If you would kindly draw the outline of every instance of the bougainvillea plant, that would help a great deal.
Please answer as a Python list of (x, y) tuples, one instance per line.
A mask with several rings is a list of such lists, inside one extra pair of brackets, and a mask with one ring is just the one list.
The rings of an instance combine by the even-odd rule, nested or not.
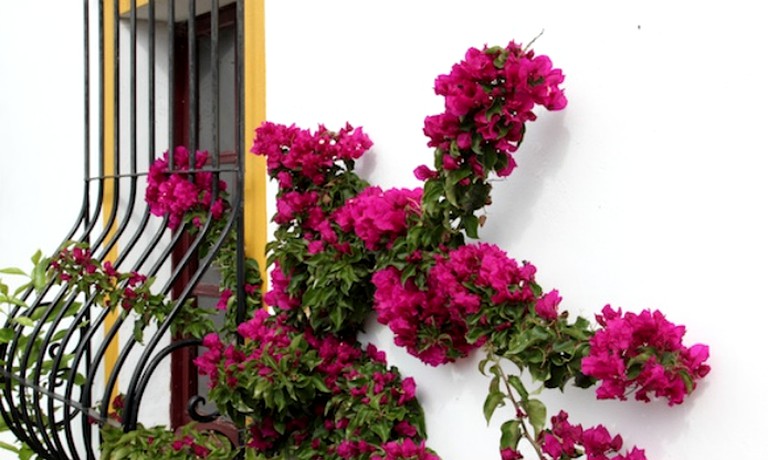
[[(347, 126), (335, 134), (321, 126), (317, 132), (267, 122), (257, 130), (252, 152), (266, 156), (270, 175), (279, 185), (275, 222), (279, 227), (270, 249), (273, 284), (265, 299), (281, 324), (351, 339), (372, 307), (379, 321), (393, 329), (396, 343), (429, 365), (443, 365), (466, 356), (480, 346), (488, 353), (480, 368), (491, 377), (490, 390), (483, 409), (488, 421), (499, 406), (512, 404), (515, 416), (502, 425), (501, 458), (521, 458), (519, 442), (527, 440), (540, 458), (645, 458), (643, 450), (633, 448), (621, 454), (622, 441), (601, 426), (586, 428), (570, 424), (564, 411), (547, 421), (546, 407), (523, 386), (523, 371), (548, 388), (564, 388), (568, 381), (585, 388), (600, 382), (597, 396), (625, 398), (629, 393), (646, 402), (651, 395), (678, 405), (708, 371), (706, 345), (683, 346), (683, 327), (671, 324), (658, 312), (622, 316), (608, 307), (598, 318), (598, 330), (585, 318), (572, 318), (559, 308), (561, 298), (557, 289), (544, 292), (535, 280), (536, 269), (530, 262), (517, 262), (496, 246), (465, 241), (476, 237), (484, 218), (478, 213), (491, 203), (491, 176), (506, 177), (515, 167), (513, 155), (522, 142), (526, 123), (536, 119), (535, 106), (558, 111), (568, 104), (561, 87), (564, 76), (548, 59), (512, 43), (505, 47), (470, 49), (463, 60), (435, 81), (436, 94), (445, 96), (445, 112), (426, 118), (424, 131), (435, 150), (434, 167), (420, 166), (414, 173), (425, 182), (423, 189), (383, 189), (368, 186), (352, 173), (354, 162), (371, 143), (358, 128)], [(362, 452), (345, 449), (327, 452), (325, 457), (355, 458)], [(509, 375), (502, 363), (510, 360), (522, 372)]]
[[(209, 332), (202, 341), (206, 350), (196, 361), (200, 373), (210, 378), (210, 397), (245, 436), (244, 446), (227, 446), (226, 454), (261, 460), (285, 458), (362, 460), (439, 459), (426, 445), (427, 433), (413, 378), (402, 376), (376, 347), (358, 342), (358, 333), (370, 314), (394, 332), (395, 343), (430, 366), (446, 365), (482, 348), (480, 371), (491, 380), (482, 411), (489, 422), (499, 407), (508, 406), (511, 417), (501, 424), (499, 455), (504, 460), (523, 458), (524, 441), (540, 460), (588, 459), (645, 460), (643, 449), (624, 447), (622, 436), (610, 434), (604, 426), (585, 427), (570, 421), (564, 410), (552, 415), (524, 382), (562, 390), (568, 383), (584, 388), (595, 386), (598, 399), (666, 400), (669, 405), (681, 404), (709, 371), (707, 345), (683, 345), (684, 326), (672, 324), (659, 311), (626, 312), (606, 306), (594, 323), (562, 309), (559, 290), (539, 287), (534, 264), (513, 259), (497, 246), (476, 241), (486, 207), (491, 205), (492, 180), (510, 175), (516, 166), (514, 155), (538, 109), (560, 110), (566, 107), (562, 73), (548, 58), (514, 42), (504, 47), (470, 48), (461, 62), (435, 80), (435, 92), (445, 98), (445, 111), (425, 119), (424, 132), (434, 152), (433, 166), (419, 165), (414, 174), (425, 183), (422, 188), (385, 190), (368, 184), (354, 172), (355, 163), (373, 144), (362, 129), (347, 125), (334, 132), (321, 125), (316, 131), (267, 122), (257, 129), (251, 152), (266, 157), (269, 176), (279, 184), (274, 220), (278, 229), (267, 249), (272, 284), (261, 301), (257, 266), (249, 259), (248, 320)], [(215, 221), (230, 211), (223, 185), (197, 171), (206, 161), (204, 151), (192, 155), (180, 147), (151, 166), (146, 198), (153, 214), (166, 217), (169, 228), (198, 231), (209, 211)], [(106, 306), (119, 305), (141, 317), (156, 304), (141, 275), (111, 273), (111, 267), (89, 265), (86, 248), (75, 247), (60, 253), (57, 276), (81, 276), (84, 283), (101, 288)], [(143, 428), (134, 433), (105, 433), (103, 452), (114, 452), (117, 445), (144, 458), (221, 458), (221, 438)], [(226, 275), (218, 307), (230, 312), (237, 288)], [(235, 250), (226, 245), (216, 263), (231, 267)]]

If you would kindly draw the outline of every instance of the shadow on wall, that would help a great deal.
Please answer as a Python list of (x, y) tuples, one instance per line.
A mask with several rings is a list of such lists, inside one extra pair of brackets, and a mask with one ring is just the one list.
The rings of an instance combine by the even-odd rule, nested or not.
[(570, 134), (565, 125), (566, 114), (562, 112), (549, 112), (527, 127), (528, 131), (519, 151), (514, 154), (517, 167), (510, 177), (494, 181), (492, 195), (493, 203), (486, 208), (488, 220), (481, 231), (481, 240), (492, 242), (506, 250), (514, 257), (514, 249), (531, 221), (537, 202), (541, 196), (548, 179), (554, 175), (561, 167), (570, 143)]
[(377, 169), (378, 163), (379, 165), (378, 156), (382, 154), (377, 147), (375, 138), (374, 141), (374, 147), (360, 158), (355, 166), (356, 172), (359, 176), (369, 182), (371, 186), (375, 186), (379, 185), (372, 178)]
[(708, 397), (706, 388), (709, 383), (706, 379), (699, 383), (699, 388), (687, 398), (684, 404), (671, 407), (661, 400), (652, 400), (649, 404), (629, 398), (627, 401), (609, 400), (597, 400), (593, 388), (584, 390), (568, 385), (564, 392), (548, 391), (542, 393), (541, 398), (553, 415), (561, 409), (569, 413), (569, 419), (573, 423), (579, 423), (585, 427), (603, 424), (612, 433), (622, 435), (625, 449), (635, 445), (641, 449), (645, 449), (647, 458), (663, 459), (665, 452), (671, 452), (681, 439), (694, 439), (698, 436), (692, 432), (690, 420), (696, 410), (697, 400)]

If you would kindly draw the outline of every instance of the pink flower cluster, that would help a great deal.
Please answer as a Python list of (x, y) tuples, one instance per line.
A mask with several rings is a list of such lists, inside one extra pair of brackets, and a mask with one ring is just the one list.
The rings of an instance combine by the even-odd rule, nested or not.
[[(453, 170), (467, 163), (477, 176), (484, 178), (491, 169), (500, 177), (509, 176), (515, 165), (511, 153), (516, 151), (523, 138), (526, 122), (535, 120), (534, 106), (540, 105), (549, 110), (560, 110), (566, 106), (567, 100), (559, 86), (565, 80), (561, 70), (552, 68), (552, 61), (545, 55), (535, 56), (533, 51), (523, 49), (516, 42), (510, 42), (506, 48), (497, 47), (480, 49), (470, 48), (466, 53), (464, 60), (454, 65), (450, 73), (436, 78), (435, 93), (445, 97), (445, 112), (425, 118), (424, 132), (430, 139), (428, 145), (440, 149), (443, 154), (441, 162), (444, 169)], [(483, 163), (475, 154), (479, 152), (481, 145), (490, 147), (504, 160)], [(422, 179), (430, 176), (430, 170), (420, 167), (416, 175)]]
[(118, 301), (123, 309), (130, 310), (138, 303), (149, 303), (151, 295), (146, 276), (137, 272), (121, 273), (114, 268), (111, 261), (105, 261), (102, 265), (98, 260), (94, 259), (90, 249), (75, 246), (70, 249), (66, 248), (60, 250), (56, 258), (52, 259), (50, 266), (54, 271), (57, 282), (73, 282), (93, 288), (97, 288), (102, 292), (101, 300), (106, 307), (113, 307), (109, 302)]
[(124, 394), (120, 393), (114, 397), (111, 403), (111, 406), (113, 410), (109, 412), (108, 416), (119, 423), (123, 423), (123, 417), (125, 405), (125, 399)]
[(328, 173), (338, 161), (357, 159), (373, 145), (370, 139), (359, 127), (355, 128), (348, 124), (336, 133), (328, 130), (321, 124), (315, 133), (299, 128), (294, 125), (288, 126), (269, 122), (265, 122), (257, 129), (251, 152), (266, 156), (268, 172), (278, 179), (281, 189), (292, 189), (296, 181), (307, 180), (316, 185), (324, 185)]
[(282, 226), (289, 227), (296, 225), (300, 230), (303, 237), (306, 241), (309, 255), (316, 254), (325, 250), (328, 245), (343, 253), (348, 252), (348, 243), (340, 243), (338, 235), (332, 224), (331, 215), (323, 208), (323, 195), (313, 190), (309, 191), (303, 190), (290, 190), (279, 195), (276, 202), (277, 212), (273, 218), (274, 222)]
[(581, 425), (573, 425), (569, 423), (567, 413), (561, 410), (558, 415), (551, 417), (552, 428), (543, 432), (538, 440), (543, 452), (555, 460), (574, 459), (586, 454), (586, 460), (646, 460), (644, 451), (635, 447), (624, 455), (618, 453), (622, 447), (623, 441), (620, 435), (612, 436), (604, 426), (598, 425), (584, 430)]
[[(342, 458), (346, 460), (359, 458), (362, 456), (369, 457), (371, 452), (375, 451), (375, 447), (363, 440), (351, 440), (345, 439), (336, 447), (336, 453)], [(336, 424), (334, 424), (330, 421), (328, 421), (329, 429), (336, 428)], [(346, 418), (345, 420), (341, 425), (347, 425)]]
[[(392, 370), (388, 370), (385, 354), (377, 349), (374, 345), (369, 344), (364, 355), (358, 344), (341, 341), (331, 336), (327, 336), (320, 341), (309, 336), (308, 341), (318, 349), (322, 361), (318, 368), (320, 372), (326, 375), (325, 382), (333, 394), (337, 395), (344, 391), (348, 391), (351, 398), (356, 399), (366, 405), (370, 404), (372, 399), (376, 398), (379, 404), (383, 406), (391, 403), (397, 406), (403, 406), (415, 399), (416, 391), (416, 384), (413, 378), (409, 377), (401, 379), (398, 373)], [(359, 367), (370, 360), (373, 360), (373, 370), (370, 376), (361, 375)], [(415, 435), (415, 431), (403, 426), (404, 431), (410, 436)]]
[(253, 421), (249, 428), (250, 438), (246, 444), (249, 447), (261, 451), (268, 451), (278, 442), (285, 432), (292, 433), (293, 443), (298, 444), (305, 439), (308, 435), (305, 431), (308, 423), (306, 417), (296, 417), (286, 421), (284, 427), (276, 427), (276, 423), (271, 416), (267, 415)]
[(292, 125), (288, 126), (265, 122), (256, 131), (256, 135), (251, 152), (266, 156), (269, 175), (277, 179), (280, 187), (276, 202), (277, 211), (273, 219), (279, 225), (289, 227), (296, 224), (307, 243), (309, 255), (324, 251), (328, 245), (343, 253), (349, 252), (348, 243), (340, 243), (337, 232), (333, 227), (329, 208), (329, 197), (323, 189), (340, 170), (339, 164), (357, 159), (373, 145), (361, 128), (354, 128), (348, 124), (338, 132), (331, 132), (321, 125), (315, 133)]
[(309, 343), (317, 350), (322, 361), (317, 368), (324, 376), (324, 382), (333, 394), (339, 394), (342, 390), (340, 383), (355, 379), (358, 375), (355, 369), (355, 364), (359, 361), (363, 354), (361, 349), (354, 344), (340, 340), (332, 336), (327, 336), (320, 338), (315, 336), (308, 330), (305, 334)]
[(401, 442), (394, 441), (386, 443), (382, 446), (385, 456), (377, 455), (370, 456), (370, 460), (440, 460), (440, 458), (424, 446), (425, 442), (416, 443), (410, 439), (406, 439)]
[[(190, 173), (186, 171), (203, 169), (208, 160), (208, 153), (204, 151), (197, 151), (192, 159), (186, 147), (180, 146), (173, 151), (173, 170), (170, 170), (170, 163), (167, 151), (149, 167), (148, 182), (145, 194), (145, 199), (152, 214), (158, 216), (168, 216), (168, 227), (174, 230), (180, 226), (186, 214), (195, 211), (210, 212), (214, 220), (222, 217), (228, 205), (222, 196), (213, 198), (213, 173), (208, 171), (199, 171)], [(226, 191), (226, 182), (219, 180), (218, 187), (220, 192)], [(202, 221), (199, 217), (192, 222), (198, 227), (202, 225)]]
[(219, 379), (219, 366), (222, 360), (223, 354), (225, 347), (221, 341), (219, 335), (215, 333), (209, 333), (203, 338), (202, 345), (208, 349), (196, 358), (194, 359), (194, 363), (198, 369), (198, 374), (209, 376), (209, 387), (212, 388), (218, 385)]
[[(81, 275), (90, 275), (94, 274), (100, 269), (98, 261), (93, 259), (91, 251), (87, 248), (74, 247), (71, 249), (61, 249), (56, 259), (51, 260), (51, 266), (57, 273), (58, 280), (64, 282), (71, 280), (74, 276)], [(114, 272), (111, 262), (107, 261), (104, 266), (111, 272)]]
[[(344, 459), (369, 459), (379, 448), (381, 438), (361, 434), (359, 422), (355, 422), (363, 412), (369, 414), (365, 424), (366, 428), (377, 425), (389, 434), (389, 439), (398, 440), (385, 443), (393, 446), (399, 442), (409, 445), (422, 438), (418, 429), (408, 421), (409, 417), (402, 415), (397, 422), (386, 421), (396, 412), (407, 413), (414, 410), (413, 403), (415, 399), (416, 385), (412, 378), (401, 379), (399, 373), (387, 367), (385, 354), (370, 343), (364, 353), (358, 343), (347, 343), (331, 337), (320, 340), (314, 338), (308, 339), (316, 345), (323, 360), (318, 367), (319, 372), (327, 374), (325, 380), (333, 395), (323, 411), (327, 415), (322, 427), (328, 432), (340, 435), (341, 439), (327, 447), (327, 452), (333, 452)], [(316, 437), (313, 441), (316, 449), (323, 442)], [(371, 413), (377, 414), (375, 418), (370, 418)]]
[[(252, 319), (239, 325), (238, 332), (246, 341), (245, 345), (225, 345), (216, 333), (204, 337), (203, 345), (208, 349), (195, 360), (199, 373), (209, 377), (211, 388), (230, 391), (246, 391), (249, 401), (253, 396), (250, 387), (241, 387), (241, 379), (264, 379), (277, 384), (279, 369), (292, 369), (296, 372), (322, 381), (327, 390), (306, 400), (288, 402), (300, 405), (290, 412), (290, 420), (276, 420), (281, 413), (260, 413), (250, 428), (249, 447), (262, 451), (269, 451), (288, 436), (297, 445), (307, 441), (317, 450), (334, 452), (343, 458), (368, 458), (376, 449), (371, 439), (362, 437), (356, 432), (339, 432), (337, 443), (323, 444), (318, 430), (331, 433), (346, 428), (355, 417), (356, 411), (373, 404), (386, 418), (393, 411), (412, 412), (416, 394), (416, 384), (412, 378), (402, 378), (396, 370), (387, 367), (385, 354), (370, 344), (364, 351), (358, 342), (347, 342), (331, 335), (319, 337), (309, 331), (299, 332), (285, 325), (281, 316), (273, 316), (265, 310), (258, 310)], [(392, 434), (392, 439), (421, 439), (418, 431), (403, 414), (400, 420), (387, 428)], [(301, 352), (292, 348), (299, 337), (308, 344), (306, 351)], [(323, 427), (311, 425), (306, 412), (313, 409), (319, 417), (314, 420)], [(276, 427), (278, 422), (285, 425), (280, 432)]]
[(502, 460), (519, 460), (524, 458), (522, 454), (517, 450), (510, 448), (505, 448), (500, 450), (500, 455)]
[(489, 302), (497, 305), (505, 303), (515, 304), (529, 302), (537, 299), (531, 286), (534, 281), (535, 267), (527, 263), (519, 264), (497, 246), (484, 243), (462, 246), (449, 252), (447, 256), (435, 255), (435, 265), (428, 271), (424, 289), (420, 289), (412, 277), (403, 282), (402, 271), (390, 266), (375, 273), (372, 280), (376, 288), (374, 296), (374, 307), (378, 314), (378, 322), (389, 326), (395, 334), (395, 343), (406, 348), (412, 354), (428, 364), (436, 366), (464, 356), (485, 342), (483, 338), (473, 343), (467, 342), (468, 316), (478, 314)]
[(172, 444), (172, 449), (176, 452), (181, 452), (183, 451), (193, 458), (207, 458), (211, 451), (206, 447), (196, 443), (193, 437), (189, 435), (185, 435), (183, 438), (175, 440)]
[(347, 200), (345, 204), (335, 212), (334, 219), (343, 232), (356, 234), (364, 243), (367, 249), (373, 251), (390, 248), (395, 239), (405, 234), (410, 221), (410, 217), (420, 215), (420, 207), (422, 195), (422, 189), (391, 189), (384, 191), (379, 187), (368, 187), (357, 196)]
[(708, 374), (710, 368), (705, 362), (709, 356), (708, 345), (697, 344), (689, 348), (683, 345), (682, 340), (685, 333), (685, 326), (673, 324), (667, 320), (661, 312), (645, 310), (638, 314), (612, 309), (608, 304), (596, 318), (601, 327), (592, 337), (589, 355), (582, 360), (582, 372), (601, 381), (596, 393), (599, 399), (626, 399), (629, 394), (634, 393), (637, 400), (648, 402), (651, 395), (667, 399), (669, 406), (682, 403), (686, 395), (691, 393), (699, 380)]
[(264, 295), (264, 300), (266, 304), (281, 310), (291, 310), (299, 307), (301, 303), (301, 299), (290, 295), (288, 291), (290, 283), (290, 276), (283, 271), (278, 262), (273, 265), (271, 275), (272, 289)]
[[(303, 262), (306, 257), (331, 251), (341, 256), (351, 253), (351, 244), (345, 240), (336, 223), (335, 212), (347, 197), (356, 195), (364, 183), (351, 173), (352, 162), (364, 154), (373, 144), (361, 128), (354, 128), (348, 124), (337, 132), (329, 131), (322, 125), (314, 132), (296, 127), (265, 122), (257, 130), (251, 152), (266, 156), (269, 175), (278, 181), (279, 191), (276, 201), (276, 213), (272, 219), (284, 231), (289, 233), (302, 244), (291, 246), (292, 251), (278, 249), (274, 252), (293, 259), (286, 262), (290, 269), (283, 269), (278, 262), (272, 272), (272, 288), (265, 296), (266, 304), (282, 310), (293, 310), (299, 307), (306, 287), (300, 283), (289, 293), (290, 280), (295, 276), (303, 276), (307, 269)], [(312, 305), (313, 312), (317, 317), (330, 315), (323, 306)], [(305, 246), (306, 252), (300, 251)]]
[(250, 342), (249, 351), (247, 356), (242, 349), (233, 344), (225, 346), (216, 333), (207, 334), (202, 343), (208, 350), (195, 359), (199, 374), (209, 376), (209, 384), (211, 388), (218, 385), (222, 370), (228, 387), (236, 387), (239, 382), (238, 375), (248, 367), (248, 372), (253, 372), (264, 378), (269, 379), (273, 371), (268, 362), (279, 362), (283, 359), (297, 360), (297, 357), (288, 354), (284, 351), (290, 344), (292, 339), (296, 332), (282, 322), (281, 317), (270, 315), (264, 308), (256, 311), (253, 318), (238, 325), (237, 330), (239, 335)]

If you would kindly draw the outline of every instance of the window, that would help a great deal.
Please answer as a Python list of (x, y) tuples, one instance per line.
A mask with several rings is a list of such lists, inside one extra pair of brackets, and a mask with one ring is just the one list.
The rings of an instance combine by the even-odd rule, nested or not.
[[(175, 102), (173, 110), (175, 114), (174, 145), (196, 146), (215, 155), (222, 166), (234, 167), (237, 163), (237, 84), (236, 73), (237, 49), (236, 10), (232, 4), (221, 9), (217, 19), (211, 12), (198, 16), (192, 26), (186, 21), (177, 25), (174, 34), (174, 48)], [(195, 395), (203, 396), (207, 394), (207, 382), (199, 378), (192, 361), (198, 355), (194, 348), (183, 348), (172, 354), (170, 420), (172, 428), (179, 427), (191, 421), (187, 405)], [(217, 303), (219, 295), (218, 287), (219, 275), (210, 268), (192, 292), (201, 306), (212, 307)], [(178, 296), (197, 268), (197, 263), (192, 262), (186, 266), (173, 291)], [(182, 259), (192, 242), (188, 234), (174, 256), (175, 263)], [(235, 186), (236, 178), (233, 173), (225, 173), (221, 176), (227, 183), (230, 190)], [(205, 407), (202, 412), (212, 412), (214, 407)], [(214, 25), (218, 21), (218, 33), (214, 34)], [(191, 29), (194, 29), (194, 37), (190, 39)], [(214, 69), (213, 61), (219, 61)]]
[[(214, 301), (216, 276), (207, 269), (217, 249), (200, 259), (196, 251), (199, 242), (183, 231), (170, 232), (145, 206), (143, 197), (149, 165), (175, 144), (210, 151), (212, 161), (205, 168), (227, 180), (234, 212), (227, 225), (238, 233), (240, 261), (244, 250), (243, 202), (247, 189), (263, 190), (264, 169), (257, 166), (244, 173), (245, 133), (252, 131), (258, 121), (251, 104), (263, 104), (263, 97), (246, 96), (247, 90), (264, 86), (245, 82), (263, 57), (258, 39), (263, 30), (261, 2), (238, 0), (88, 0), (84, 2), (84, 93), (85, 121), (84, 186), (82, 208), (71, 229), (61, 240), (88, 243), (94, 262), (110, 262), (119, 272), (136, 272), (157, 278), (152, 291), (174, 298), (177, 306), (194, 297), (201, 305)], [(154, 398), (168, 397), (170, 381), (186, 383), (172, 404), (172, 424), (184, 423), (187, 399), (200, 389), (189, 361), (196, 341), (168, 341), (172, 318), (145, 330), (142, 342), (135, 340), (133, 315), (115, 309), (111, 312), (99, 305), (100, 294), (89, 289), (76, 295), (50, 282), (41, 292), (29, 291), (24, 295), (29, 308), (14, 308), (9, 319), (2, 318), (3, 327), (14, 330), (14, 340), (0, 345), (0, 415), (17, 437), (44, 458), (98, 458), (98, 426), (91, 422), (109, 420), (110, 402), (118, 392), (125, 394), (124, 429), (134, 429), (139, 420), (148, 425), (169, 420)], [(21, 327), (18, 317), (45, 318), (45, 327)], [(168, 357), (179, 353), (174, 366), (172, 379)], [(263, 242), (255, 242), (251, 251), (263, 253)], [(51, 365), (42, 371), (41, 361), (49, 356)], [(253, 57), (243, 59), (247, 42)], [(265, 234), (267, 220), (260, 215), (261, 223)]]

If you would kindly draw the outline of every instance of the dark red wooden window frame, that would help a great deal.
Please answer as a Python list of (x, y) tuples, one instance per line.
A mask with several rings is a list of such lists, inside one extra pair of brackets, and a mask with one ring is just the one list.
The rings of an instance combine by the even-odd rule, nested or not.
[[(174, 80), (173, 84), (174, 98), (174, 137), (172, 145), (189, 145), (190, 133), (190, 125), (189, 93), (190, 85), (188, 43), (188, 29), (186, 21), (175, 24), (174, 39)], [(170, 408), (170, 422), (174, 430), (192, 421), (188, 412), (188, 404), (191, 398), (198, 395), (198, 374), (193, 362), (197, 354), (194, 348), (184, 347), (174, 352), (171, 357)], [(221, 8), (219, 12), (219, 29), (236, 26), (236, 6), (232, 4)], [(197, 264), (192, 263), (187, 265), (172, 290), (174, 296), (178, 297), (189, 282), (192, 275), (198, 268)], [(211, 13), (206, 13), (195, 18), (195, 32), (197, 38), (211, 35)], [(217, 285), (198, 283), (193, 292), (195, 296), (218, 297), (219, 291)], [(183, 236), (182, 242), (173, 252), (172, 261), (175, 266), (191, 245), (192, 237), (188, 234)], [(237, 152), (220, 152), (220, 164), (236, 164)], [(183, 339), (183, 337), (175, 336), (172, 341)]]

